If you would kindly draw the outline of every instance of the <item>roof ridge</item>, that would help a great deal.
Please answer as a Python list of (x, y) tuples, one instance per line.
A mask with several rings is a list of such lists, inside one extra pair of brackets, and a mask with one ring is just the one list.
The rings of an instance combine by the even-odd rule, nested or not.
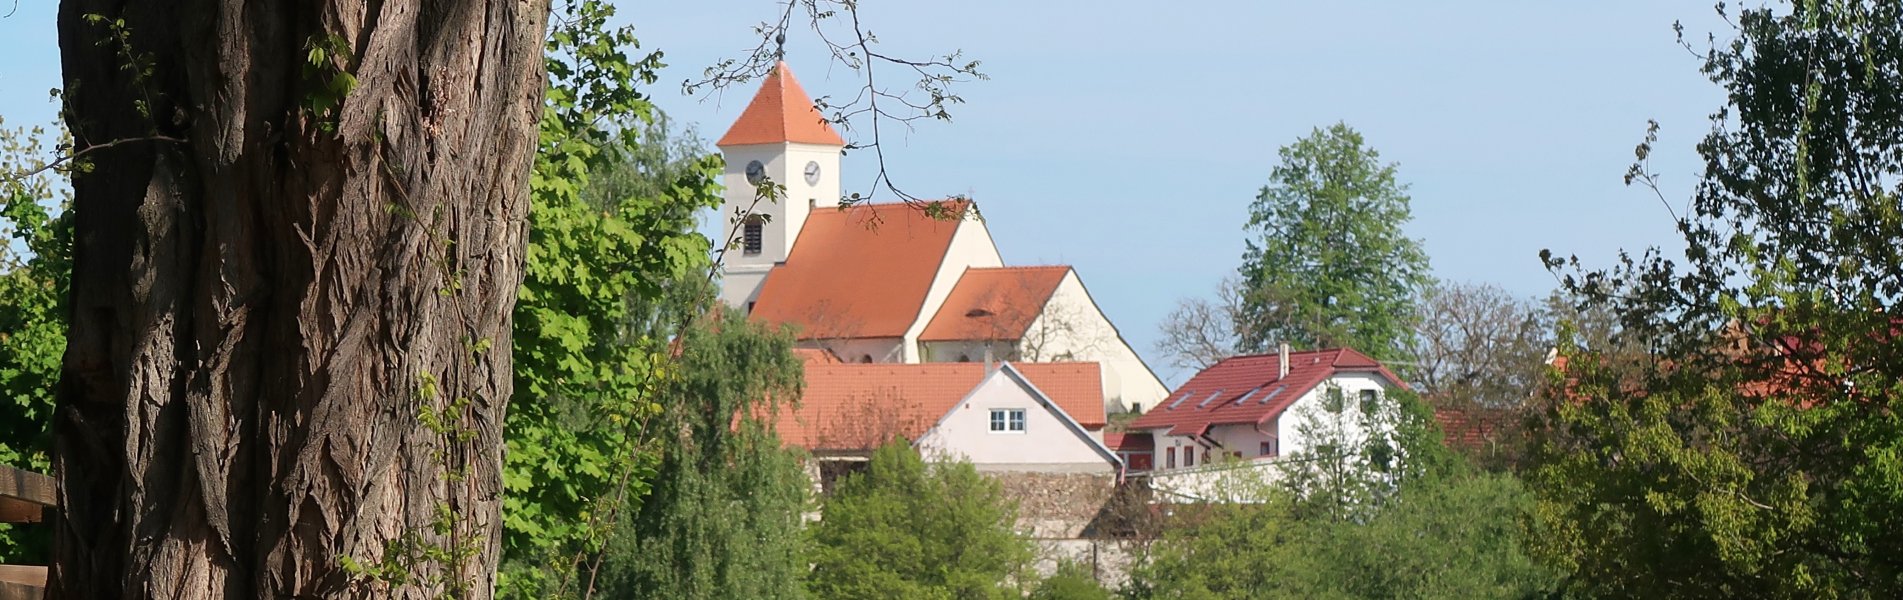
[(1064, 264), (1058, 265), (1025, 265), (1009, 266), (987, 267), (968, 267), (968, 271), (982, 270), (987, 271), (1022, 270), (1046, 270), (1061, 269), (1070, 270), (1075, 268), (1072, 265)]

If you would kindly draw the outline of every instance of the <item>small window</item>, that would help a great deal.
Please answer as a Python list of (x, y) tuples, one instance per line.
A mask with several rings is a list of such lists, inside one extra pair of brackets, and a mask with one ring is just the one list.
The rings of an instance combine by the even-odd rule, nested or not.
[(1195, 466), (1195, 458), (1196, 456), (1194, 447), (1184, 447), (1184, 465), (1186, 468)]
[(1176, 467), (1176, 447), (1171, 447), (1166, 450), (1166, 468), (1170, 468), (1172, 469)]
[(1338, 413), (1342, 411), (1345, 404), (1344, 395), (1341, 389), (1337, 388), (1329, 388), (1324, 391), (1322, 400), (1324, 409), (1331, 413)]
[(1274, 457), (1279, 455), (1279, 444), (1277, 439), (1271, 437), (1271, 439), (1260, 442), (1259, 452), (1259, 456), (1266, 457)]
[(756, 255), (762, 253), (763, 245), (764, 218), (754, 215), (747, 218), (743, 226), (743, 255)]
[(994, 432), (1009, 433), (1024, 432), (1026, 428), (1026, 414), (1024, 409), (991, 409), (989, 416), (989, 431)]
[(869, 364), (873, 362), (872, 357), (868, 354), (864, 354), (860, 357), (859, 362), (862, 363)]
[(1363, 413), (1371, 415), (1375, 413), (1378, 408), (1378, 393), (1375, 389), (1360, 390), (1360, 407)]

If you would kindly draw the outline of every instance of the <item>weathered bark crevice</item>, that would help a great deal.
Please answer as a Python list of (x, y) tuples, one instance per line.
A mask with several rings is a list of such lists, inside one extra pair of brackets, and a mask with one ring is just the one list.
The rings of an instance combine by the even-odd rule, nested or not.
[[(71, 329), (54, 435), (64, 517), (58, 524), (52, 592), (57, 598), (334, 596), (421, 597), (432, 590), (360, 577), (343, 570), (341, 556), (373, 564), (405, 542), (444, 546), (468, 539), (477, 552), (461, 564), (407, 564), (416, 581), (464, 581), (478, 598), (489, 595), (500, 541), (501, 423), (511, 383), (507, 341), (526, 239), (527, 179), (541, 106), (541, 49), (546, 3), (491, 0), (281, 2), (65, 0), (59, 17), (72, 129), (82, 145), (156, 136), (174, 140), (116, 146), (89, 155), (96, 169), (74, 176), (77, 233)], [(357, 86), (333, 102), (316, 102), (340, 70), (354, 75)], [(447, 538), (434, 529), (440, 506), (457, 511), (458, 523)], [(449, 431), (424, 426), (424, 414), (448, 413)], [(321, 45), (333, 52), (313, 66), (309, 50)]]

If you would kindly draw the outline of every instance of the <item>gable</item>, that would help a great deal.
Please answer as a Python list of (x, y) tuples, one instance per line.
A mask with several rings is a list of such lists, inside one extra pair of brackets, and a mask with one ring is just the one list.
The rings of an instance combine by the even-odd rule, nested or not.
[[(828, 363), (813, 355), (805, 363), (804, 386), (799, 404), (781, 408), (774, 420), (777, 432), (785, 443), (817, 451), (866, 451), (896, 436), (916, 441), (987, 378), (984, 365), (974, 363), (880, 364)], [(1046, 363), (1027, 366), (1017, 373), (1046, 391), (1046, 398), (1067, 411), (1083, 427), (1102, 427), (1104, 422), (1098, 366), (1094, 363)]]
[[(750, 317), (767, 323), (799, 325), (798, 339), (901, 338), (915, 323), (963, 220), (936, 220), (903, 203), (814, 210), (805, 221), (786, 262), (769, 272), (756, 298)], [(961, 213), (968, 202), (946, 202)]]
[(1288, 374), (1280, 375), (1280, 357), (1276, 354), (1250, 355), (1231, 357), (1201, 371), (1129, 425), (1133, 429), (1166, 429), (1170, 435), (1200, 436), (1216, 425), (1264, 423), (1281, 415), (1298, 400), (1308, 395), (1321, 383), (1342, 374), (1360, 373), (1384, 380), (1391, 387), (1406, 387), (1401, 381), (1378, 362), (1352, 349), (1337, 348), (1291, 353)]
[[(1056, 472), (1111, 472), (1121, 467), (1120, 459), (1058, 405), (1009, 364), (1005, 364), (949, 409), (916, 444), (922, 451), (970, 461), (981, 470)], [(1009, 415), (1006, 422), (1015, 421), (1016, 414), (1022, 414), (1023, 430), (998, 430), (994, 425), (999, 415)]]

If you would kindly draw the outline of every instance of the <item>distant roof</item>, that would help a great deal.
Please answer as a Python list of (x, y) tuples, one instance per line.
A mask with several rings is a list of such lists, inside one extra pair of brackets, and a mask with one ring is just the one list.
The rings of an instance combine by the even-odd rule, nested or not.
[(971, 268), (965, 271), (918, 339), (922, 342), (972, 340), (1021, 340), (1031, 324), (1042, 311), (1057, 287), (1071, 270), (1070, 266), (1031, 266), (1025, 267)]
[[(928, 293), (961, 220), (935, 220), (919, 208), (900, 203), (886, 204), (863, 204), (844, 209), (818, 208), (807, 217), (787, 261), (769, 272), (754, 302), (751, 318), (765, 322), (798, 324), (800, 339), (901, 338), (919, 317)], [(969, 201), (943, 201), (954, 214), (962, 214)]]
[(1196, 435), (1206, 432), (1211, 425), (1264, 423), (1282, 414), (1293, 402), (1323, 382), (1341, 372), (1366, 372), (1379, 374), (1397, 386), (1405, 386), (1402, 380), (1372, 358), (1352, 349), (1338, 348), (1290, 353), (1289, 375), (1278, 379), (1279, 357), (1275, 354), (1237, 356), (1222, 360), (1197, 374), (1154, 407), (1127, 426), (1132, 430), (1170, 427), (1170, 435)]
[(723, 137), (716, 143), (717, 147), (792, 142), (844, 146), (844, 141), (833, 129), (796, 80), (783, 60), (769, 73), (751, 102)]
[(1152, 434), (1147, 432), (1126, 432), (1122, 433), (1104, 433), (1104, 444), (1114, 451), (1123, 452), (1142, 452), (1154, 450), (1154, 438)]
[[(805, 368), (805, 387), (798, 407), (782, 411), (777, 420), (778, 435), (789, 444), (815, 450), (865, 450), (895, 435), (916, 441), (985, 379), (986, 369), (981, 363), (932, 363), (828, 364), (808, 362)], [(1081, 426), (1092, 429), (1103, 427), (1106, 422), (1101, 384), (1101, 372), (1098, 363), (1012, 363), (1027, 380)]]

